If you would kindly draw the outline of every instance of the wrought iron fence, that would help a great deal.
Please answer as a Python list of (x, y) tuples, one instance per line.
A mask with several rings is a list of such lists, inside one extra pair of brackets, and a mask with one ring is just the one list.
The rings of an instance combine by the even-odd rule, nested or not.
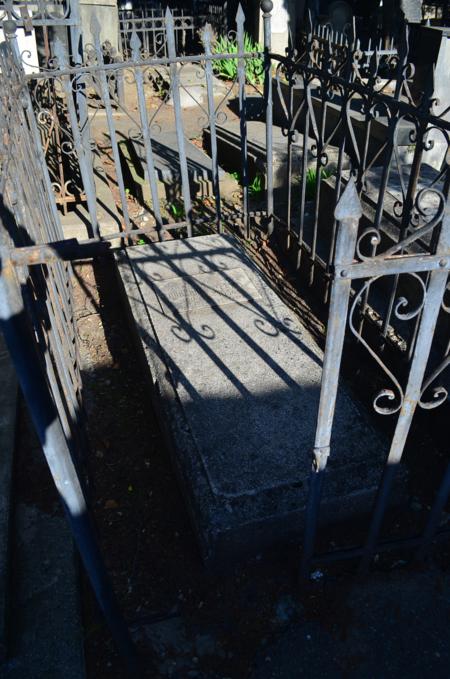
[[(59, 0), (52, 2), (44, 0), (20, 2), (16, 0), (5, 0), (0, 2), (0, 23), (6, 20), (14, 21), (17, 28), (22, 28), (29, 40), (22, 44), (23, 55), (28, 64), (28, 69), (37, 72), (53, 59), (52, 46), (56, 34), (72, 52), (73, 63), (79, 63), (81, 52), (81, 23), (78, 0)], [(79, 174), (77, 164), (69, 162), (71, 158), (63, 152), (70, 142), (70, 134), (65, 111), (51, 81), (47, 81), (39, 90), (39, 97), (43, 111), (48, 111), (37, 120), (42, 137), (42, 143), (57, 202), (66, 214), (69, 205), (83, 198), (82, 187), (77, 175)], [(84, 96), (78, 91), (78, 103), (80, 114), (84, 111)]]
[[(213, 223), (220, 224), (224, 207), (221, 201), (216, 126), (227, 121), (226, 105), (231, 98), (238, 103), (244, 147), (245, 143), (245, 102), (250, 89), (262, 101), (262, 88), (246, 83), (246, 63), (250, 60), (258, 61), (263, 80), (263, 51), (246, 52), (244, 42), (244, 14), (240, 9), (235, 37), (236, 53), (215, 53), (212, 29), (208, 24), (200, 36), (205, 52), (200, 55), (183, 56), (177, 53), (175, 23), (172, 13), (166, 10), (164, 31), (167, 56), (149, 58), (135, 30), (130, 41), (131, 54), (125, 61), (114, 61), (100, 40), (100, 27), (94, 18), (92, 25), (93, 44), (86, 47), (82, 64), (75, 64), (63, 43), (56, 39), (53, 49), (54, 55), (40, 71), (25, 76), (45, 145), (49, 135), (58, 132), (60, 165), (64, 162), (74, 167), (74, 176), (81, 179), (76, 194), (85, 197), (92, 229), (90, 236), (97, 239), (100, 235), (97, 213), (98, 199), (92, 164), (92, 154), (100, 154), (98, 143), (88, 131), (104, 119), (104, 132), (109, 139), (119, 197), (120, 229), (106, 237), (110, 240), (138, 235), (149, 228), (140, 228), (130, 215), (127, 185), (121, 160), (123, 144), (137, 140), (141, 145), (150, 195), (147, 206), (153, 215), (155, 226), (161, 239), (166, 231), (185, 229), (188, 235)], [(206, 215), (198, 202), (193, 206), (192, 163), (186, 155), (187, 140), (184, 131), (184, 106), (182, 96), (197, 107), (199, 127), (210, 130), (212, 157), (206, 170), (207, 179), (214, 187), (215, 209)], [(154, 146), (159, 131), (158, 116), (172, 111), (177, 142), (172, 152), (176, 154), (181, 195), (183, 218), (175, 222), (172, 215), (163, 216), (162, 201), (159, 189)], [(214, 64), (227, 59), (236, 64), (234, 78), (223, 85), (218, 99)], [(243, 210), (232, 209), (234, 217), (240, 216), (247, 222), (249, 218), (247, 153), (242, 155)], [(194, 75), (199, 86), (192, 87), (184, 82), (184, 75), (189, 67), (196, 69)], [(85, 92), (82, 102), (87, 111), (80, 117), (79, 104), (72, 95)], [(157, 93), (157, 106), (150, 111), (146, 102)], [(118, 82), (125, 83), (127, 100), (119, 95)], [(118, 126), (117, 116), (121, 114), (126, 122)], [(64, 116), (54, 114), (56, 105)], [(53, 93), (50, 106), (48, 92)]]
[(0, 5), (0, 22), (7, 20), (14, 20), (19, 27), (24, 27), (28, 30), (32, 30), (35, 27), (45, 27), (61, 25), (63, 26), (76, 25), (78, 22), (78, 16), (74, 9), (74, 4), (69, 0), (55, 0), (51, 2), (48, 0), (24, 0), (19, 2), (16, 0), (1, 0)]
[[(136, 668), (136, 658), (127, 627), (118, 609), (100, 553), (85, 496), (82, 466), (87, 447), (84, 429), (77, 338), (74, 319), (71, 276), (72, 269), (63, 235), (30, 94), (25, 82), (19, 54), (13, 38), (16, 25), (7, 21), (2, 25), (9, 42), (0, 43), (0, 328), (4, 336), (49, 467), (98, 601), (107, 618), (116, 641), (130, 668)], [(24, 255), (31, 248), (38, 256), (30, 258)], [(63, 246), (59, 256), (54, 257), (58, 243)], [(19, 257), (9, 256), (14, 251)]]
[[(147, 56), (168, 56), (165, 26), (165, 10), (152, 8), (140, 8), (131, 10), (125, 9), (119, 9), (119, 43), (122, 54), (129, 57), (132, 51), (131, 44), (132, 35), (136, 33), (141, 44), (141, 50)], [(208, 14), (194, 14), (191, 10), (175, 9), (171, 11), (174, 22), (176, 52), (180, 55), (188, 52), (201, 50), (200, 31), (208, 21), (215, 31), (221, 33), (226, 33), (226, 17), (222, 7), (211, 7)]]
[[(300, 53), (277, 58), (275, 99), (280, 110), (277, 119), (286, 129), (288, 171), (285, 192), (285, 211), (275, 210), (275, 218), (281, 228), (286, 230), (287, 244), (291, 250), (297, 250), (297, 265), (311, 286), (318, 286), (322, 278), (324, 301), (328, 298), (328, 282), (333, 269), (337, 222), (330, 207), (335, 205), (350, 176), (355, 176), (364, 209), (361, 224), (373, 226), (382, 241), (392, 244), (404, 238), (408, 232), (435, 205), (434, 188), (448, 196), (449, 170), (447, 159), (449, 123), (446, 110), (439, 109), (433, 97), (434, 86), (432, 74), (425, 83), (414, 82), (414, 69), (408, 60), (408, 35), (406, 30), (397, 50), (362, 49), (355, 37), (335, 49), (330, 38), (327, 42), (317, 40), (312, 32), (306, 36)], [(383, 281), (380, 291), (372, 285), (365, 291), (360, 309), (361, 325), (368, 321), (377, 325), (384, 340), (394, 342), (411, 357), (414, 350), (418, 319), (410, 328), (392, 312), (399, 291), (397, 278), (390, 285)], [(295, 152), (301, 165), (300, 172), (295, 173), (294, 162)], [(428, 247), (433, 248), (433, 240), (428, 240)]]
[[(393, 545), (378, 538), (394, 476), (416, 407), (433, 408), (447, 400), (446, 386), (434, 386), (449, 364), (447, 284), (450, 258), (448, 198), (450, 172), (447, 162), (450, 122), (434, 100), (432, 79), (418, 84), (408, 60), (407, 31), (396, 49), (362, 48), (354, 35), (344, 40), (309, 29), (299, 50), (276, 56), (271, 50), (271, 1), (263, 0), (264, 49), (245, 51), (244, 12), (239, 7), (234, 38), (237, 52), (216, 53), (211, 26), (206, 26), (201, 35), (204, 53), (188, 56), (177, 53), (174, 16), (166, 10), (163, 36), (168, 50), (163, 56), (148, 56), (135, 30), (130, 40), (131, 52), (123, 62), (110, 61), (101, 43), (98, 24), (93, 21), (93, 46), (88, 46), (81, 61), (71, 57), (62, 43), (55, 43), (53, 58), (37, 73), (24, 75), (14, 43), (14, 25), (6, 26), (7, 41), (1, 48), (2, 103), (0, 118), (5, 137), (14, 141), (2, 147), (4, 214), (10, 214), (15, 235), (22, 233), (29, 239), (2, 250), (3, 320), (13, 339), (18, 335), (11, 322), (13, 302), (21, 309), (18, 288), (13, 300), (10, 279), (4, 273), (26, 265), (32, 282), (36, 266), (48, 305), (46, 315), (31, 294), (30, 308), (39, 320), (49, 319), (54, 338), (43, 323), (44, 344), (35, 336), (50, 388), (58, 381), (51, 421), (59, 422), (65, 442), (72, 441), (76, 403), (61, 384), (75, 355), (68, 350), (74, 332), (70, 315), (69, 270), (61, 261), (108, 251), (108, 245), (130, 245), (144, 234), (161, 239), (239, 227), (243, 237), (278, 238), (295, 261), (300, 277), (329, 303), (329, 318), (303, 555), (304, 573), (316, 561), (359, 556), (366, 567), (375, 552)], [(365, 545), (317, 556), (313, 553), (321, 490), (327, 463), (343, 344), (346, 333), (352, 334), (380, 368), (389, 384), (373, 401), (377, 413), (399, 417)], [(62, 242), (39, 130), (43, 123), (60, 127), (61, 150), (78, 169), (92, 231), (80, 243)], [(194, 162), (189, 158), (182, 98), (195, 102), (200, 122), (209, 134), (210, 157), (204, 170), (210, 186), (211, 207), (205, 211), (205, 201), (196, 201), (192, 179)], [(166, 211), (159, 184), (158, 116), (169, 108), (173, 117), (175, 139), (170, 158), (177, 170), (170, 184), (180, 184), (178, 213)], [(98, 217), (99, 200), (92, 159), (102, 157), (102, 146), (92, 131), (96, 125), (108, 140), (109, 172), (116, 194), (120, 225), (112, 232), (105, 232)], [(220, 168), (219, 136), (233, 110), (239, 131), (240, 200), (228, 201), (223, 198), (224, 175)], [(141, 204), (152, 219), (143, 226), (132, 213), (123, 155), (138, 147), (143, 170)], [(450, 473), (446, 471), (424, 532), (407, 540), (422, 553), (438, 534), (439, 517), (450, 492)], [(234, 65), (235, 73), (218, 98), (214, 66), (223, 60)], [(61, 130), (61, 120), (42, 99), (41, 91), (49, 81), (68, 122)], [(382, 347), (395, 342), (407, 359), (401, 376), (387, 360)], [(258, 162), (249, 130), (255, 120), (263, 125), (263, 151)], [(250, 190), (256, 167), (264, 176), (264, 192), (256, 202)], [(202, 96), (183, 79), (190, 65), (203, 83)], [(166, 78), (166, 87), (154, 109), (154, 82), (157, 77)], [(252, 62), (263, 83), (248, 82), (248, 63)], [(61, 287), (68, 296), (59, 310), (53, 308)], [(125, 84), (124, 100), (117, 93), (120, 74)], [(62, 455), (43, 438), (48, 454)], [(91, 549), (80, 543), (89, 564)], [(28, 375), (22, 370), (22, 382), (27, 385)], [(276, 124), (282, 131), (275, 139)]]

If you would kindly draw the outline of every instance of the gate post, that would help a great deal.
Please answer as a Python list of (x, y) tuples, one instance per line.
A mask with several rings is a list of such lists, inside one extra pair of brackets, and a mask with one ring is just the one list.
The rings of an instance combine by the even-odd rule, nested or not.
[(309, 573), (310, 562), (313, 554), (324, 476), (330, 451), (330, 442), (337, 395), (339, 375), (346, 328), (351, 281), (344, 267), (351, 265), (354, 258), (359, 222), (362, 215), (362, 210), (354, 179), (351, 177), (335, 209), (335, 217), (339, 224), (334, 261), (334, 276), (331, 291), (326, 340), (321, 383), (321, 388), (313, 454), (313, 460), (306, 511), (304, 541), (300, 575), (305, 579)]
[(263, 13), (264, 35), (264, 69), (265, 73), (264, 84), (264, 90), (266, 106), (266, 168), (267, 184), (266, 188), (267, 210), (267, 234), (270, 236), (273, 232), (274, 227), (273, 216), (274, 209), (273, 190), (273, 111), (272, 88), (271, 59), (271, 13), (273, 8), (273, 4), (271, 0), (262, 0), (261, 7)]

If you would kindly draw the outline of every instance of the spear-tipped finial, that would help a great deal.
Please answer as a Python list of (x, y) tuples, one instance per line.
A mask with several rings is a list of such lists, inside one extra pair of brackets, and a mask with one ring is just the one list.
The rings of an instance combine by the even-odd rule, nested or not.
[(142, 44), (135, 29), (133, 27), (133, 29), (130, 41), (130, 45), (133, 57), (136, 58), (139, 56), (140, 52), (141, 44)]
[(243, 25), (245, 21), (245, 16), (241, 3), (239, 3), (236, 15), (236, 21), (237, 25)]
[(54, 54), (57, 60), (59, 68), (64, 68), (68, 63), (68, 59), (65, 47), (59, 37), (56, 37), (54, 44)]
[(96, 13), (93, 13), (91, 20), (90, 26), (91, 32), (94, 38), (100, 38), (101, 25), (97, 16)]
[(334, 214), (335, 218), (340, 222), (351, 219), (360, 219), (363, 213), (360, 198), (359, 198), (354, 177), (350, 177), (349, 181), (336, 206)]
[(206, 50), (209, 50), (212, 43), (213, 37), (213, 32), (212, 27), (210, 23), (206, 23), (203, 29), (202, 34), (202, 40)]

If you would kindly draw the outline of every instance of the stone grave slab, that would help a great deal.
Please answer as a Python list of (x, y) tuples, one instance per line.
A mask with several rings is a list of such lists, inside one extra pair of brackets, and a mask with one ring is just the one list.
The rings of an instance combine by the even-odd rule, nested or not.
[[(212, 235), (129, 248), (117, 255), (118, 269), (153, 387), (152, 392), (169, 441), (172, 458), (205, 559), (221, 562), (245, 553), (257, 553), (266, 546), (301, 535), (303, 523), (321, 379), (323, 354), (315, 341), (271, 287), (234, 238), (223, 235)], [(340, 386), (329, 471), (325, 486), (321, 520), (342, 519), (370, 508), (388, 448), (344, 384)]]

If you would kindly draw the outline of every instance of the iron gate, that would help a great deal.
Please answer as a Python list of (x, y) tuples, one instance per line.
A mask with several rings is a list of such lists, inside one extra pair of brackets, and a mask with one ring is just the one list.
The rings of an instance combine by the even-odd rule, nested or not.
[[(106, 252), (119, 239), (126, 246), (153, 229), (160, 240), (170, 234), (190, 237), (207, 229), (221, 231), (237, 224), (246, 239), (258, 231), (266, 238), (282, 237), (287, 253), (294, 255), (299, 273), (329, 301), (329, 320), (303, 554), (304, 574), (314, 562), (360, 556), (366, 568), (375, 552), (394, 546), (378, 539), (396, 466), (400, 461), (415, 409), (439, 406), (448, 398), (445, 386), (433, 386), (449, 364), (447, 285), (450, 255), (448, 201), (449, 167), (446, 161), (450, 127), (445, 111), (436, 113), (432, 83), (418, 95), (408, 59), (407, 32), (400, 43), (385, 50), (371, 44), (362, 48), (355, 37), (309, 29), (300, 51), (277, 56), (271, 52), (271, 1), (263, 0), (264, 50), (245, 52), (244, 12), (237, 10), (236, 53), (215, 53), (211, 28), (203, 30), (204, 54), (188, 56), (177, 54), (173, 16), (168, 9), (165, 16), (166, 57), (149, 58), (135, 33), (131, 39), (131, 57), (120, 64), (106, 59), (96, 22), (93, 26), (94, 45), (84, 53), (82, 64), (71, 58), (61, 43), (55, 45), (55, 59), (37, 74), (24, 75), (14, 41), (14, 24), (4, 25), (7, 41), (1, 45), (2, 219), (14, 243), (3, 242), (0, 297), (2, 324), (51, 469), (60, 464), (68, 485), (58, 486), (88, 567), (117, 638), (129, 652), (127, 633), (97, 578), (103, 576), (71, 454), (81, 436), (78, 373), (70, 291), (70, 260)], [(399, 416), (365, 545), (316, 556), (314, 547), (320, 495), (329, 454), (334, 407), (347, 320), (351, 331), (393, 384), (377, 395), (373, 405), (379, 414)], [(64, 149), (79, 166), (93, 233), (83, 242), (63, 241), (38, 127), (44, 117), (53, 115), (39, 100), (37, 84), (51, 80), (69, 121), (71, 141)], [(164, 216), (155, 173), (154, 113), (148, 110), (146, 94), (156, 68), (164, 68), (169, 84), (160, 107), (171, 101), (175, 123), (183, 215), (174, 221)], [(210, 136), (213, 208), (206, 216), (192, 198), (180, 93), (189, 92), (181, 77), (186, 64), (197, 64), (204, 78), (206, 102), (196, 101)], [(143, 148), (154, 226), (139, 226), (131, 216), (120, 154), (116, 111), (121, 111), (133, 128), (129, 138), (138, 138)], [(97, 217), (98, 199), (92, 168), (92, 155), (100, 151), (85, 129), (103, 112), (117, 180), (120, 230), (103, 234)], [(217, 134), (226, 114), (224, 103), (232, 94), (236, 95), (241, 145), (241, 201), (237, 207), (222, 200)], [(252, 203), (248, 128), (253, 116), (264, 122), (264, 204)], [(421, 555), (438, 535), (439, 518), (450, 492), (450, 469), (444, 476), (424, 532), (403, 543), (418, 548)], [(214, 63), (221, 59), (235, 60), (236, 74), (221, 102), (214, 102)], [(406, 358), (408, 369), (404, 384), (381, 352), (387, 342), (395, 343)], [(117, 93), (117, 73), (126, 74), (135, 93), (136, 111), (127, 110)], [(431, 172), (426, 166), (433, 136), (441, 142), (442, 165)], [(253, 59), (258, 63), (264, 87), (246, 84), (246, 63)], [(275, 163), (273, 122), (282, 124), (285, 155)], [(372, 345), (374, 328), (382, 343)], [(278, 185), (276, 173), (281, 170), (286, 178)], [(31, 336), (26, 318), (34, 323)]]

